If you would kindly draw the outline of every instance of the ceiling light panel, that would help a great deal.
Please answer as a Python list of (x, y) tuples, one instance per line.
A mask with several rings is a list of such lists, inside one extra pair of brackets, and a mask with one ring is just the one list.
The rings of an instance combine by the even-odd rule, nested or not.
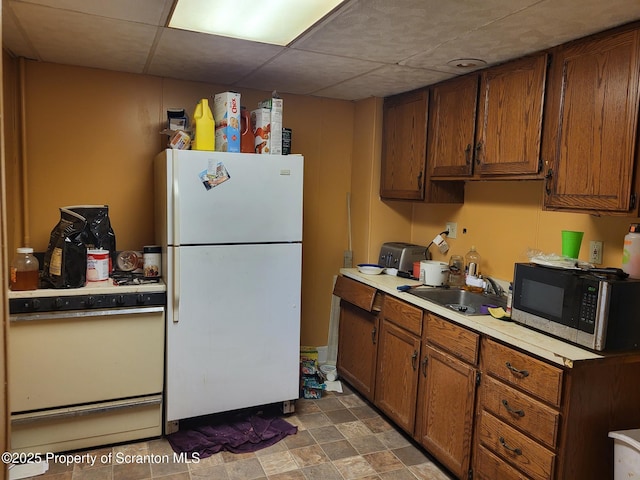
[(343, 2), (345, 0), (270, 0), (266, 1), (246, 0), (178, 0), (168, 27), (284, 46), (287, 45)]

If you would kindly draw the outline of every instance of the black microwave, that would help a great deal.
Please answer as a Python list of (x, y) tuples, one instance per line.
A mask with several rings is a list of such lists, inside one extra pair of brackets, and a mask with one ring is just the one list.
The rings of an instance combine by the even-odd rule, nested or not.
[(640, 280), (627, 279), (609, 273), (585, 270), (557, 268), (528, 263), (517, 263), (514, 270), (512, 320), (516, 322), (559, 338), (596, 351), (613, 350), (630, 350), (640, 348)]

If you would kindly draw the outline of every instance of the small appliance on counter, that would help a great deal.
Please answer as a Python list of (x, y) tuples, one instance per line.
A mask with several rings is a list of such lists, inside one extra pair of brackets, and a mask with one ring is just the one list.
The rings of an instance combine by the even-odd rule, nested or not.
[(382, 245), (379, 257), (379, 264), (387, 268), (394, 268), (398, 270), (398, 276), (402, 276), (408, 278), (413, 276), (413, 268), (414, 262), (419, 262), (423, 260), (428, 260), (431, 258), (426, 246), (402, 242), (386, 242)]
[(619, 268), (555, 268), (533, 263), (517, 263), (514, 270), (512, 318), (515, 322), (596, 351), (611, 350), (627, 350), (640, 349), (640, 323), (636, 321), (637, 313), (640, 309), (640, 281), (628, 278)]

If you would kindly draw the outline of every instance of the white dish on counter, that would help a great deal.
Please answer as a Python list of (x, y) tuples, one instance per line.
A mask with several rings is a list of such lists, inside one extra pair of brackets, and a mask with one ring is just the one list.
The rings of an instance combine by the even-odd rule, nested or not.
[(375, 264), (358, 264), (357, 267), (359, 272), (365, 274), (372, 275), (376, 275), (380, 274), (384, 271), (385, 267)]

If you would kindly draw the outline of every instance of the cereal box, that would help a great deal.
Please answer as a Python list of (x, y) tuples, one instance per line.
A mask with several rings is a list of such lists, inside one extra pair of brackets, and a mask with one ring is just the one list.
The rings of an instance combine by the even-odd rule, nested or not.
[(226, 92), (214, 95), (213, 115), (215, 123), (215, 151), (240, 152), (240, 102), (241, 94), (233, 92)]
[(251, 127), (254, 134), (255, 149), (255, 153), (262, 154), (271, 154), (271, 148), (270, 138), (271, 128), (271, 110), (266, 108), (259, 108), (251, 112)]
[(260, 102), (258, 106), (261, 108), (267, 108), (271, 110), (270, 121), (271, 125), (270, 129), (271, 133), (270, 138), (270, 153), (275, 154), (282, 154), (282, 139), (283, 117), (283, 99), (275, 97)]

